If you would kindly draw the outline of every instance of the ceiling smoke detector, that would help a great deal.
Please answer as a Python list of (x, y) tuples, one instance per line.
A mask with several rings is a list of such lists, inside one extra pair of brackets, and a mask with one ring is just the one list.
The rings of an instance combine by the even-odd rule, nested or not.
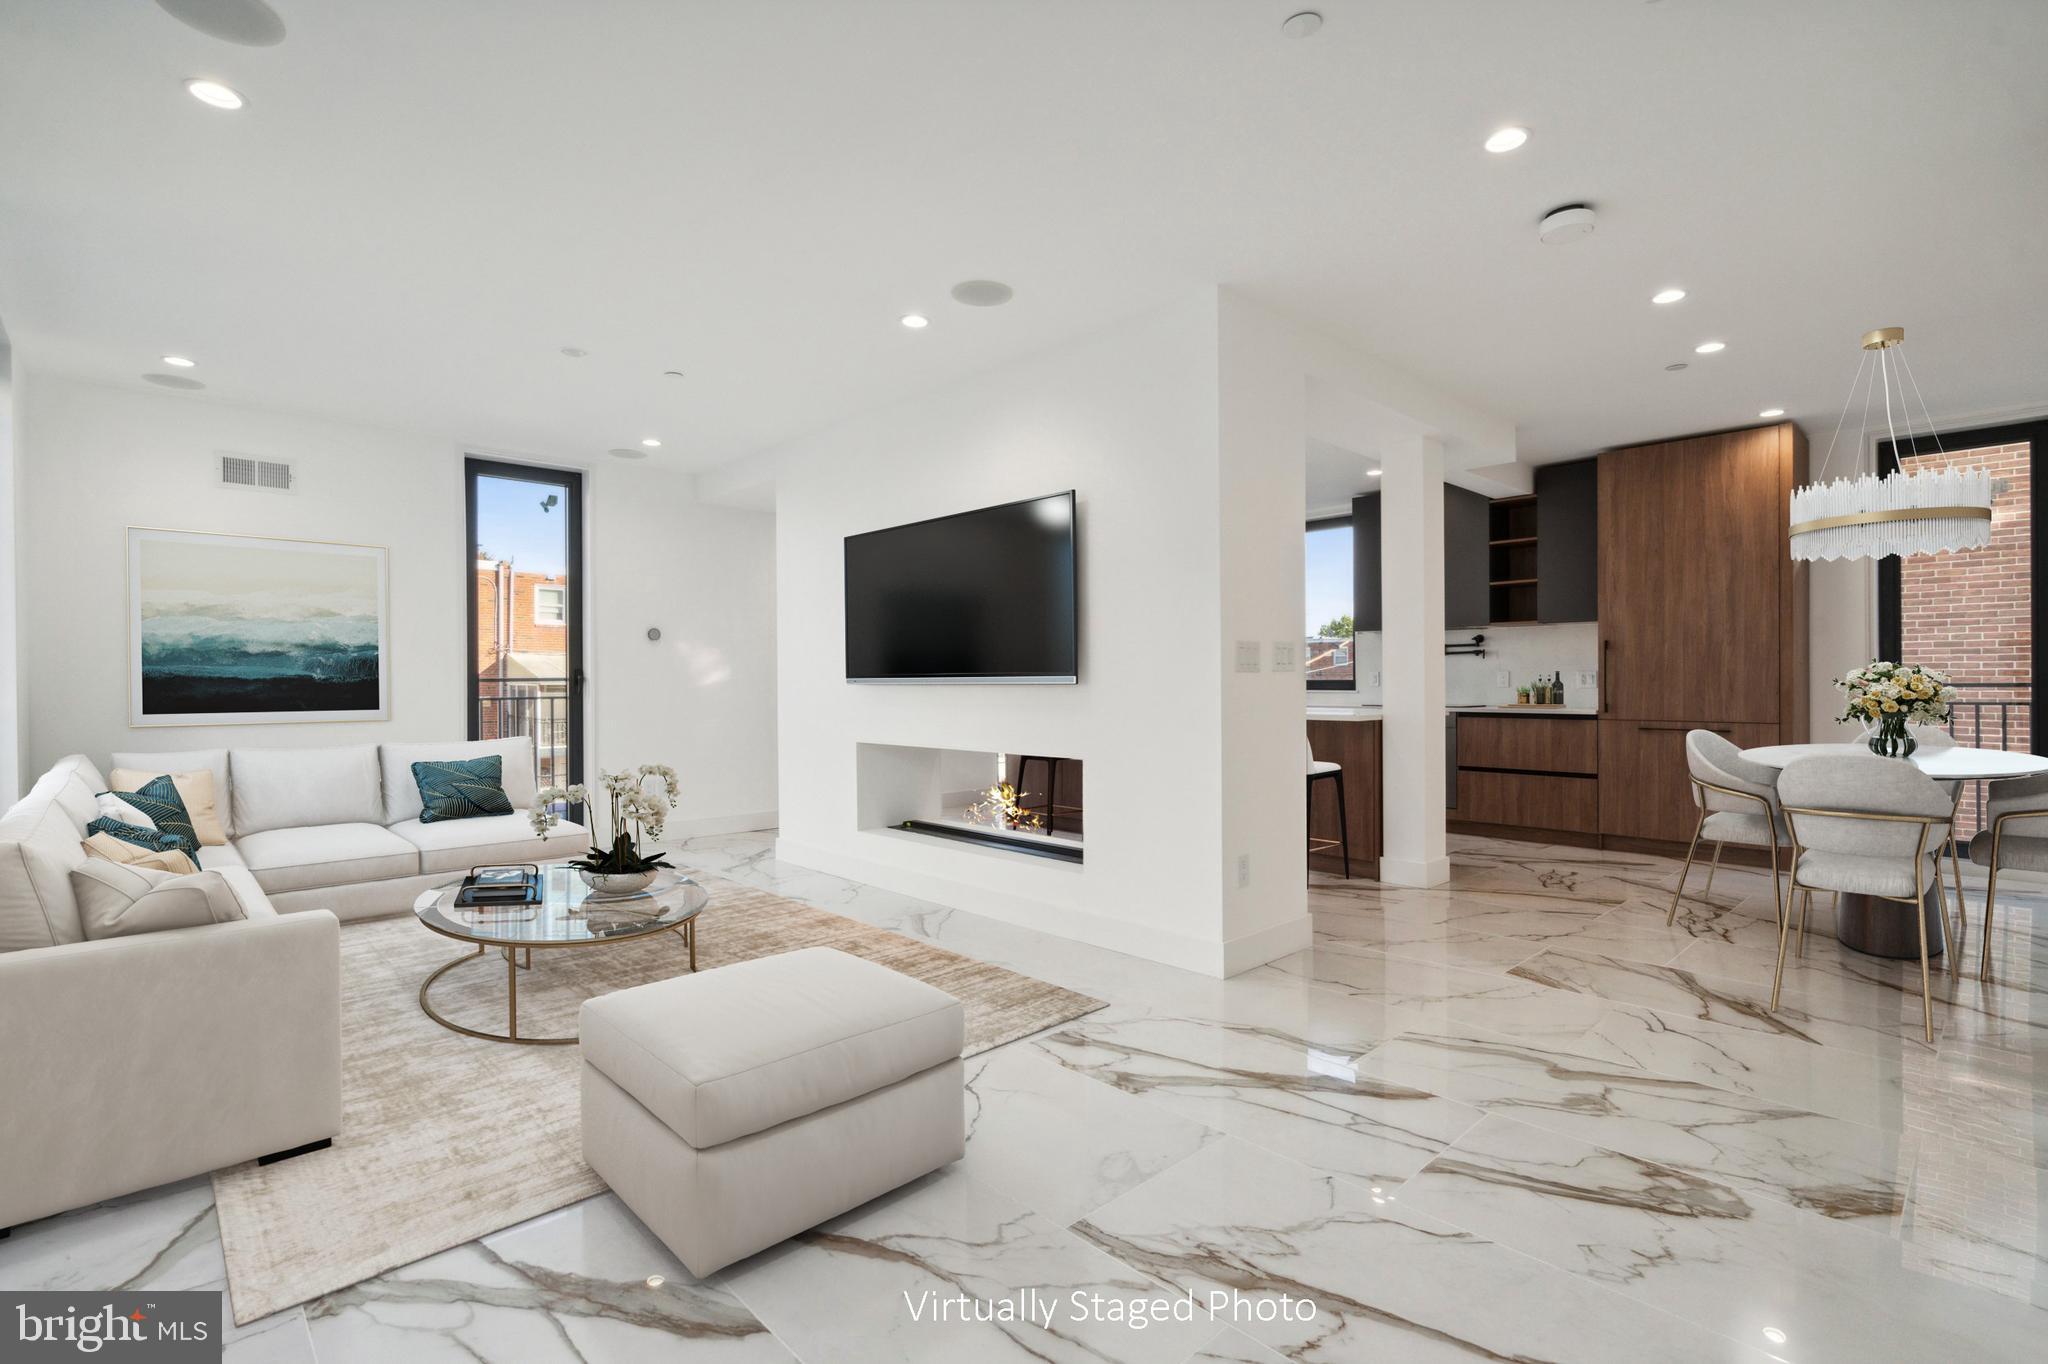
[(1539, 240), (1545, 244), (1561, 244), (1571, 242), (1593, 233), (1596, 225), (1596, 216), (1593, 209), (1581, 202), (1558, 207), (1547, 214), (1540, 221), (1538, 227)]
[(286, 31), (283, 21), (264, 0), (157, 0), (158, 6), (176, 20), (209, 37), (238, 45), (260, 47), (275, 45), (284, 39)]
[(1014, 290), (1007, 284), (993, 280), (978, 279), (963, 281), (953, 286), (950, 292), (952, 299), (964, 305), (978, 307), (990, 307), (1005, 304), (1014, 297)]
[(1319, 31), (1325, 21), (1319, 12), (1311, 11), (1301, 11), (1290, 16), (1282, 23), (1282, 34), (1290, 38), (1299, 39), (1311, 37)]

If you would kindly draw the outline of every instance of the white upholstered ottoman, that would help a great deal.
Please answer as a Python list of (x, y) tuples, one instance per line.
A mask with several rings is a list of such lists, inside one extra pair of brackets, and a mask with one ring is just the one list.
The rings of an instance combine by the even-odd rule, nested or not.
[(943, 990), (835, 949), (812, 948), (640, 986), (586, 1001), (580, 1012), (582, 1144), (585, 1160), (695, 1275), (707, 1275), (963, 1156), (963, 1007)]

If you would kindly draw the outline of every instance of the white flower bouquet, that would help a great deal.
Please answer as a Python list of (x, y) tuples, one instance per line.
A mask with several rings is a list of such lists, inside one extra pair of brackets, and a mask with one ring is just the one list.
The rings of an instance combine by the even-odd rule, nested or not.
[(1951, 704), (1957, 693), (1946, 674), (1917, 665), (1876, 661), (1843, 675), (1834, 685), (1846, 695), (1846, 703), (1838, 722), (1855, 722), (1874, 732), (1869, 744), (1873, 751), (1886, 756), (1906, 756), (1917, 746), (1908, 729), (1908, 725), (1943, 726), (1950, 722)]

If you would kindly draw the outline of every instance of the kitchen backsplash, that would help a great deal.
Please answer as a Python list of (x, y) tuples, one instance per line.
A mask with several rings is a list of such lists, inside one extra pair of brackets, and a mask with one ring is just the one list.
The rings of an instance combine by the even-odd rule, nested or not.
[[(1446, 644), (1466, 644), (1475, 633), (1484, 635), (1485, 658), (1455, 655), (1445, 657), (1446, 704), (1512, 704), (1516, 688), (1561, 672), (1568, 706), (1597, 706), (1598, 622), (1543, 625), (1503, 625), (1444, 633)], [(1354, 641), (1359, 684), (1355, 692), (1317, 689), (1307, 692), (1310, 703), (1380, 705), (1384, 692), (1376, 680), (1382, 664), (1382, 637), (1377, 631), (1359, 634)], [(1506, 685), (1499, 681), (1502, 671), (1509, 676)]]

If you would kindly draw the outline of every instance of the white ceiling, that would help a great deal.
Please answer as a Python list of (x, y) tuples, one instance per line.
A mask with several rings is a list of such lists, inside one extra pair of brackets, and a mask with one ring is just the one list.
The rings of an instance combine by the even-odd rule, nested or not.
[[(1307, 42), (1279, 36), (1297, 0), (697, 0), (272, 1), (290, 30), (275, 48), (232, 47), (179, 25), (155, 5), (0, 0), (0, 305), (25, 366), (133, 384), (167, 351), (193, 355), (212, 396), (402, 425), (497, 449), (582, 457), (659, 435), (659, 459), (702, 468), (1218, 282), (1343, 333), (1444, 389), (1517, 421), (1525, 460), (1753, 421), (1760, 407), (1784, 406), (1825, 444), (1869, 326), (1903, 324), (1926, 397), (1943, 416), (2048, 408), (2036, 330), (2048, 303), (2048, 5), (2036, 0), (1320, 0), (1329, 23)], [(1600, 210), (1599, 232), (1566, 248), (1538, 245), (1533, 225), (1546, 209), (1581, 198)], [(946, 299), (952, 282), (983, 275), (1016, 286), (1008, 307), (970, 310)], [(194, 75), (223, 79), (249, 98), (239, 114), (204, 109), (180, 89)], [(1507, 121), (1534, 131), (1521, 152), (1491, 157), (1478, 143)], [(1692, 293), (1670, 309), (1646, 301), (1670, 282)], [(896, 325), (913, 308), (934, 318), (919, 334)]]

